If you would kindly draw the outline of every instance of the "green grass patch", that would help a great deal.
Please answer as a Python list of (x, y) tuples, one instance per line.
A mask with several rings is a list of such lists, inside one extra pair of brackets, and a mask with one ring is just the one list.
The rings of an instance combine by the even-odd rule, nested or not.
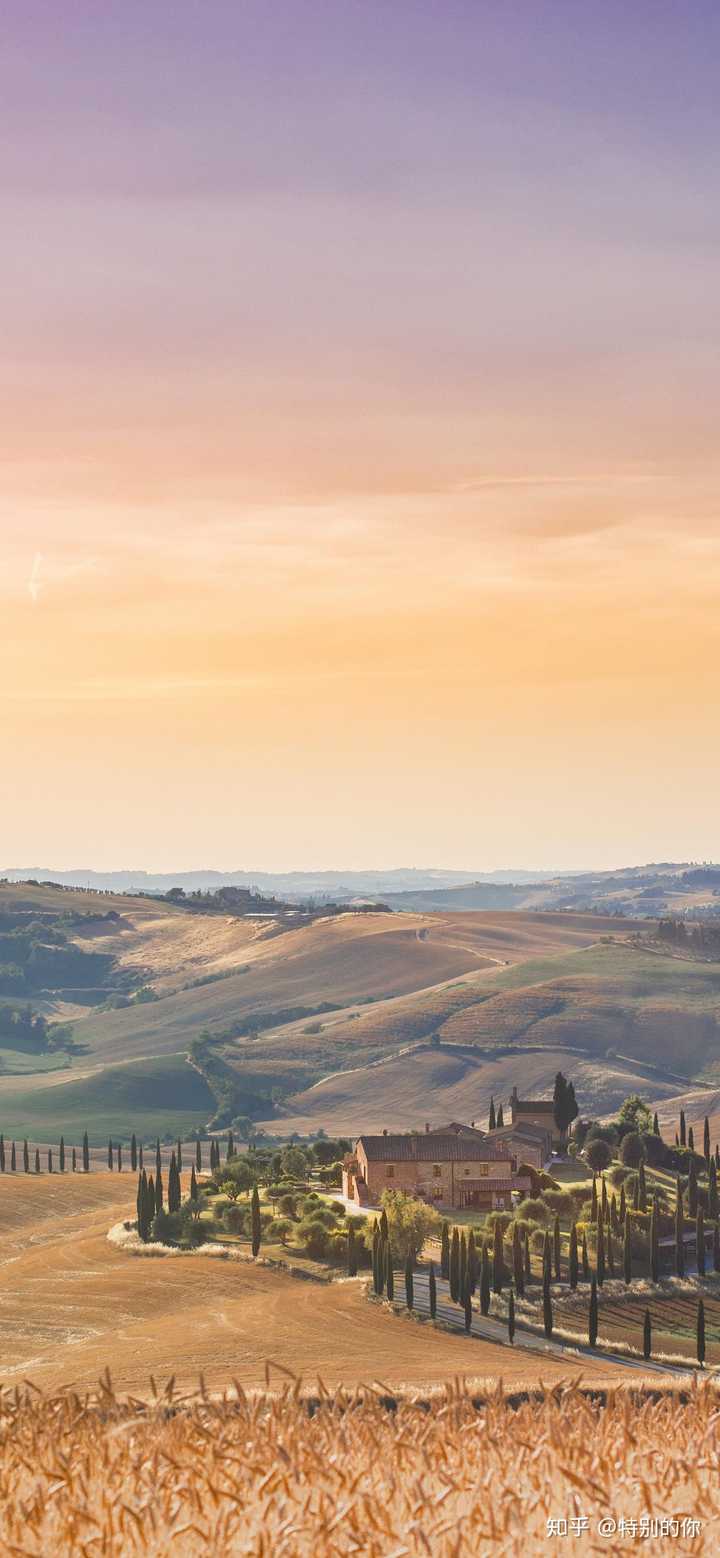
[(181, 1135), (204, 1124), (214, 1109), (214, 1099), (203, 1079), (188, 1065), (183, 1055), (169, 1055), (105, 1068), (87, 1077), (25, 1091), (0, 1091), (0, 1128), (8, 1138), (58, 1141), (61, 1132), (67, 1141), (79, 1140), (87, 1128), (91, 1144), (100, 1145), (111, 1136), (125, 1140), (134, 1132), (147, 1140), (164, 1134)]

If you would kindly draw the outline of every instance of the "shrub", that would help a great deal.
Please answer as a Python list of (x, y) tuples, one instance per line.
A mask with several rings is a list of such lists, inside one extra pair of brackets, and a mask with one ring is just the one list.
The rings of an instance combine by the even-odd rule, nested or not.
[(543, 1195), (542, 1199), (551, 1210), (561, 1216), (571, 1216), (574, 1209), (574, 1197), (569, 1191), (564, 1190), (552, 1191), (548, 1190)]
[(311, 1258), (322, 1259), (327, 1253), (330, 1242), (330, 1233), (325, 1223), (317, 1220), (313, 1217), (305, 1220), (295, 1227), (295, 1236), (298, 1242), (306, 1251)]
[(623, 1137), (621, 1147), (621, 1153), (623, 1164), (628, 1167), (636, 1168), (644, 1157), (642, 1138), (638, 1132), (631, 1129)]
[(294, 1225), (290, 1219), (280, 1217), (272, 1220), (268, 1226), (267, 1232), (270, 1239), (277, 1240), (283, 1245), (287, 1244), (288, 1237)]
[(238, 1236), (248, 1233), (248, 1226), (249, 1208), (239, 1206), (234, 1202), (224, 1208), (222, 1216), (223, 1223), (228, 1232)]
[(517, 1215), (519, 1219), (538, 1225), (546, 1225), (550, 1219), (550, 1211), (544, 1199), (528, 1197), (521, 1202), (517, 1210)]
[(294, 1194), (286, 1193), (279, 1197), (278, 1202), (279, 1211), (285, 1217), (289, 1217), (295, 1219), (297, 1215), (297, 1198)]

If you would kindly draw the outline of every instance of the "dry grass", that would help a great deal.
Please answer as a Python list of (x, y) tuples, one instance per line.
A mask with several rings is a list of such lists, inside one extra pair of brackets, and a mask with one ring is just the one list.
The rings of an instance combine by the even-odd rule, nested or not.
[(268, 1358), (313, 1380), (319, 1375), (332, 1387), (384, 1380), (396, 1387), (408, 1384), (424, 1388), (460, 1373), (473, 1378), (503, 1377), (515, 1386), (582, 1376), (607, 1385), (625, 1377), (625, 1370), (600, 1358), (577, 1364), (396, 1320), (383, 1306), (367, 1304), (361, 1284), (300, 1281), (283, 1272), (199, 1253), (190, 1258), (136, 1259), (108, 1240), (109, 1226), (134, 1213), (134, 1177), (94, 1173), (87, 1176), (0, 1176), (0, 1225), (3, 1229), (0, 1293), (0, 1379), (6, 1386), (30, 1378), (49, 1391), (72, 1382), (79, 1390), (91, 1387), (110, 1361), (119, 1389), (144, 1394), (150, 1374), (165, 1379), (174, 1374), (183, 1390), (193, 1388), (202, 1373), (212, 1390), (221, 1390), (235, 1377), (247, 1389), (263, 1386)]
[(567, 1386), (531, 1399), (508, 1401), (499, 1390), (478, 1398), (457, 1383), (424, 1400), (401, 1399), (391, 1408), (378, 1392), (320, 1394), (311, 1413), (297, 1384), (279, 1396), (248, 1397), (239, 1389), (216, 1401), (203, 1396), (178, 1402), (170, 1391), (152, 1406), (118, 1399), (107, 1380), (94, 1395), (4, 1392), (0, 1401), (0, 1546), (3, 1552), (33, 1558), (55, 1555), (143, 1555), (252, 1554), (264, 1558), (338, 1558), (342, 1555), (455, 1558), (490, 1552), (509, 1555), (548, 1552), (558, 1544), (547, 1540), (548, 1518), (588, 1517), (587, 1551), (635, 1551), (638, 1536), (600, 1538), (597, 1519), (698, 1516), (703, 1526), (698, 1537), (674, 1539), (673, 1549), (687, 1554), (717, 1552), (720, 1539), (718, 1396), (710, 1386), (686, 1396), (640, 1391), (613, 1393), (605, 1402)]

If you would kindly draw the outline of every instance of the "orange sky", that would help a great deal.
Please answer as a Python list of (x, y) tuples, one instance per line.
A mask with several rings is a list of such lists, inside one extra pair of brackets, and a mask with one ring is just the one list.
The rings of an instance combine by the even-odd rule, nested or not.
[(610, 0), (602, 15), (619, 48), (581, 50), (567, 70), (563, 6), (550, 4), (534, 37), (534, 7), (519, 5), (511, 41), (486, 9), (448, 0), (457, 28), (413, 14), (416, 32), (392, 34), (387, 7), (351, 7), (355, 41), (321, 0), (304, 8), (310, 33), (288, 43), (278, 19), (294, 9), (220, 6), (210, 34), (176, 35), (148, 22), (133, 0), (102, 18), (79, 2), (76, 35), (53, 38), (20, 10), (1, 161), (15, 145), (2, 203), (4, 337), (0, 376), (0, 608), (3, 622), (0, 865), (284, 868), (427, 864), (468, 868), (581, 866), (718, 856), (720, 522), (717, 241), (708, 122), (718, 106), (701, 39), (661, 38)]

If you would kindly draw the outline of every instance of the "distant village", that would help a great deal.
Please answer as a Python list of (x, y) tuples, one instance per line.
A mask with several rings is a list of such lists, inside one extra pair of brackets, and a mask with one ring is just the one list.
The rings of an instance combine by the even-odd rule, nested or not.
[(521, 1099), (515, 1086), (509, 1101), (509, 1121), (506, 1125), (502, 1104), (496, 1113), (492, 1101), (487, 1129), (452, 1121), (435, 1128), (427, 1121), (422, 1132), (362, 1134), (343, 1163), (342, 1186), (344, 1196), (362, 1208), (378, 1205), (384, 1189), (395, 1188), (429, 1202), (438, 1209), (476, 1209), (480, 1212), (512, 1209), (513, 1193), (529, 1194), (532, 1180), (526, 1169), (541, 1170), (555, 1152), (564, 1152), (567, 1142), (567, 1124), (559, 1125), (557, 1100)]

